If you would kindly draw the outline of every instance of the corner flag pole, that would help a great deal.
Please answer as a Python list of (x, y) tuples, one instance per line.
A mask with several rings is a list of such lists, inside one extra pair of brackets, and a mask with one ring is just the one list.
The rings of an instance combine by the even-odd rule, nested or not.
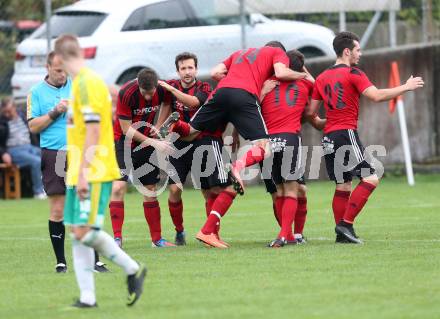
[[(399, 96), (394, 100), (390, 101), (390, 113), (394, 112), (394, 107), (397, 106), (397, 109), (400, 127), (402, 144), (404, 155), (406, 172), (408, 184), (413, 187), (415, 184), (410, 148), (409, 140), (406, 122), (406, 117), (404, 108), (404, 104), (401, 96)], [(397, 61), (393, 61), (391, 64), (390, 87), (400, 85), (400, 78)]]

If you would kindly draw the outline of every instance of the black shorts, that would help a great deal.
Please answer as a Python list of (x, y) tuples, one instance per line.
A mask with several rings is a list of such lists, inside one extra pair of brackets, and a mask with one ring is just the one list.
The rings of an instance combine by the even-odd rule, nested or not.
[(243, 138), (251, 141), (266, 138), (268, 137), (267, 130), (261, 114), (260, 106), (256, 97), (250, 93), (244, 90), (235, 88), (220, 88), (214, 93), (213, 97), (204, 104), (191, 119), (190, 124), (193, 128), (199, 131), (207, 131), (214, 132), (218, 127), (224, 123), (231, 122)]
[(228, 175), (225, 171), (225, 165), (230, 162), (229, 154), (225, 151), (223, 151), (223, 143), (222, 138), (218, 138), (209, 136), (206, 136), (194, 142), (193, 158), (191, 168), (191, 172), (195, 188), (200, 188), (204, 190), (207, 190), (213, 187), (226, 187), (232, 184), (230, 180), (229, 181)]
[(57, 150), (53, 150), (42, 148), (41, 151), (41, 164), (42, 180), (43, 186), (45, 191), (48, 196), (57, 195), (65, 195), (66, 188), (65, 181), (66, 159), (66, 151)]
[[(154, 185), (158, 183), (160, 179), (160, 171), (158, 167), (154, 148), (150, 146), (145, 147), (134, 152), (130, 144), (124, 143), (124, 139), (122, 137), (119, 141), (115, 141), (115, 146), (116, 156), (120, 171), (121, 176), (120, 181), (128, 181), (130, 174), (132, 182), (136, 185)], [(126, 162), (124, 158), (124, 144), (126, 144), (125, 148), (129, 154)]]
[(266, 160), (266, 165), (271, 162), (271, 170), (272, 180), (276, 185), (291, 181), (298, 181), (304, 176), (304, 164), (302, 158), (302, 150), (301, 137), (299, 134), (291, 133), (281, 133), (270, 135), (270, 140), (272, 152), (272, 156)]
[[(263, 162), (259, 162), (260, 167), (262, 180), (263, 180), (266, 190), (267, 193), (273, 194), (277, 192), (276, 184), (273, 180), (269, 169), (265, 168)], [(299, 185), (307, 185), (303, 174), (297, 181)], [(270, 164), (266, 166), (271, 166)]]
[(322, 140), (322, 144), (325, 158), (326, 166), (329, 178), (339, 184), (352, 181), (354, 175), (360, 178), (368, 177), (375, 174), (375, 169), (370, 163), (371, 161), (365, 156), (364, 151), (365, 150), (359, 138), (357, 131), (349, 129), (347, 130), (339, 130), (331, 132), (325, 135)]
[[(172, 156), (169, 157), (169, 166), (167, 172), (169, 179), (168, 184), (184, 184), (189, 173), (191, 169), (193, 159), (193, 155), (195, 147), (193, 142), (187, 142), (179, 140), (174, 141), (174, 146), (178, 151), (185, 152), (177, 158)], [(183, 150), (188, 149), (185, 151)]]

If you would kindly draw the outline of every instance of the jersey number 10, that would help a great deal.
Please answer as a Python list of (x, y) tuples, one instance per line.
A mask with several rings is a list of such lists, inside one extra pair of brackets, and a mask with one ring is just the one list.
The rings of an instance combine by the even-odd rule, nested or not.
[[(298, 97), (299, 93), (299, 89), (296, 83), (290, 83), (286, 88), (284, 94), (285, 92), (285, 100), (286, 104), (290, 107), (294, 107), (296, 104)], [(277, 105), (280, 105), (280, 85), (275, 86), (275, 100)]]

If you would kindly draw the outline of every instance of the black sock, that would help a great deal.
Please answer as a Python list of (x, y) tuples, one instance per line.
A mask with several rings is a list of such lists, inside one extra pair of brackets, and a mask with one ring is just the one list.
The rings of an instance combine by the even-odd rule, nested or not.
[(342, 221), (338, 224), (345, 227), (349, 229), (350, 230), (354, 229), (353, 228), (353, 224), (348, 223), (344, 221)]
[(94, 249), (95, 259), (95, 265), (98, 261), (99, 263), (99, 255), (97, 251), (95, 250)]
[(49, 220), (49, 231), (50, 237), (55, 255), (57, 260), (57, 263), (61, 263), (66, 264), (64, 249), (65, 227), (62, 221), (60, 222), (56, 222)]

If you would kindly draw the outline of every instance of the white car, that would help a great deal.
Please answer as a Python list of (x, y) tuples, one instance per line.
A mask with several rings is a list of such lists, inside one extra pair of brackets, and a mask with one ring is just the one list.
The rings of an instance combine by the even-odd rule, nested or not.
[[(83, 0), (55, 11), (51, 19), (52, 39), (64, 33), (72, 33), (78, 36), (89, 66), (99, 73), (108, 84), (121, 84), (135, 77), (140, 69), (147, 66), (156, 70), (160, 77), (166, 79), (175, 77), (174, 57), (185, 50), (197, 54), (199, 61), (199, 76), (207, 79), (210, 69), (241, 47), (241, 31), (238, 0)], [(297, 48), (307, 56), (333, 56), (332, 42), (334, 35), (330, 29), (314, 24), (282, 20), (273, 20), (247, 9), (245, 30), (247, 47), (259, 47), (272, 40), (280, 40), (288, 49)], [(45, 57), (47, 52), (46, 25), (44, 24), (27, 39), (18, 45), (16, 54), (15, 71), (12, 78), (13, 96), (17, 99), (24, 98), (32, 86), (43, 79), (45, 72)]]

